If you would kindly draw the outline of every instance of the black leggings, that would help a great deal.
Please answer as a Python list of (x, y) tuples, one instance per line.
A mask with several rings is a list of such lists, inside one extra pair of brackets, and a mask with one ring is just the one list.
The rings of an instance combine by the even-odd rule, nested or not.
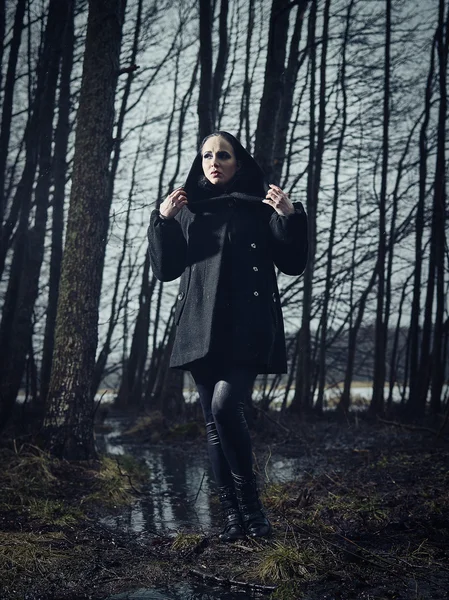
[(192, 368), (191, 372), (196, 384), (206, 424), (208, 449), (215, 480), (218, 486), (233, 485), (231, 472), (246, 478), (252, 477), (252, 452), (251, 441), (244, 413), (245, 399), (250, 395), (257, 372), (249, 368), (233, 366), (225, 367), (199, 365)]

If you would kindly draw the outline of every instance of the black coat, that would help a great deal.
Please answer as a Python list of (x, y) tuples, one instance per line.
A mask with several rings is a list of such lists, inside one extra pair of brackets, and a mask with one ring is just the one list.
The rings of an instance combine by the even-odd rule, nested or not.
[[(154, 273), (161, 281), (171, 281), (181, 276), (179, 291), (175, 310), (176, 336), (170, 362), (171, 367), (188, 368), (192, 362), (207, 356), (213, 349), (220, 348), (224, 356), (232, 362), (256, 367), (259, 373), (284, 373), (287, 368), (283, 320), (274, 265), (287, 275), (301, 275), (307, 260), (307, 219), (301, 203), (295, 203), (295, 213), (284, 217), (262, 202), (263, 196), (251, 196), (244, 192), (227, 189), (217, 197), (192, 186), (192, 178), (196, 184), (200, 174), (196, 158), (185, 186), (189, 202), (174, 219), (161, 219), (158, 209), (152, 212), (148, 232), (150, 261)], [(222, 320), (230, 316), (230, 322), (223, 325)], [(259, 186), (258, 193), (263, 193)]]

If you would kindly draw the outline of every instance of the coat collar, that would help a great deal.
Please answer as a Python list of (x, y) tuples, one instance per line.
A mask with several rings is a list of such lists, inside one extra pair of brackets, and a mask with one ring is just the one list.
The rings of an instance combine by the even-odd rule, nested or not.
[(237, 205), (258, 206), (256, 205), (264, 206), (262, 202), (263, 198), (243, 193), (244, 192), (228, 192), (191, 202), (190, 198), (186, 208), (193, 213), (212, 212), (218, 212), (229, 206)]

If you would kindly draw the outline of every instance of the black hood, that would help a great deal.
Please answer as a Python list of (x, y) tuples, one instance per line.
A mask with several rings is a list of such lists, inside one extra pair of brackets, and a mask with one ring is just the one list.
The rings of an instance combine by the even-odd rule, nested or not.
[(234, 140), (234, 148), (237, 160), (240, 164), (240, 167), (232, 179), (226, 185), (215, 185), (210, 183), (204, 176), (202, 165), (202, 157), (201, 152), (198, 153), (193, 162), (184, 185), (189, 204), (198, 203), (202, 203), (207, 200), (225, 195), (243, 198), (247, 196), (251, 199), (264, 199), (269, 188), (262, 170), (258, 164), (234, 136), (226, 134)]

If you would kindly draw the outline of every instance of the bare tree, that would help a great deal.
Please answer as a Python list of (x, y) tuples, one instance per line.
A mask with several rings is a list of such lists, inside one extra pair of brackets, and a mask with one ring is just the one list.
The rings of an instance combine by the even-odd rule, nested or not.
[(385, 277), (384, 269), (386, 256), (386, 214), (387, 192), (387, 179), (389, 162), (389, 135), (390, 113), (390, 78), (391, 26), (391, 0), (386, 0), (385, 43), (384, 88), (383, 119), (382, 171), (381, 176), (381, 188), (379, 198), (379, 225), (378, 258), (379, 265), (378, 276), (375, 339), (375, 361), (373, 377), (373, 393), (370, 409), (371, 414), (381, 414), (384, 410), (385, 359), (387, 339), (384, 311)]
[(311, 336), (310, 325), (312, 306), (312, 292), (315, 262), (316, 240), (316, 222), (317, 208), (316, 203), (318, 196), (314, 189), (317, 181), (316, 172), (317, 166), (316, 162), (319, 156), (318, 143), (315, 132), (316, 126), (316, 102), (315, 98), (316, 88), (316, 27), (317, 9), (316, 2), (312, 2), (308, 25), (308, 37), (307, 44), (310, 49), (310, 86), (309, 90), (310, 100), (309, 145), (309, 155), (307, 189), (307, 208), (309, 228), (308, 238), (309, 244), (308, 262), (304, 274), (304, 286), (301, 325), (298, 335), (298, 357), (296, 371), (295, 393), (290, 407), (293, 412), (303, 413), (312, 407), (313, 399), (310, 394), (311, 388)]
[(425, 397), (419, 394), (418, 390), (420, 386), (418, 376), (420, 333), (419, 323), (421, 311), (421, 291), (423, 256), (423, 238), (425, 226), (425, 204), (427, 180), (428, 142), (428, 131), (433, 87), (435, 44), (435, 39), (432, 44), (429, 71), (425, 90), (424, 107), (424, 117), (421, 126), (419, 140), (419, 189), (415, 220), (415, 244), (413, 293), (410, 322), (409, 337), (409, 352), (410, 370), (409, 387), (410, 391), (407, 406), (408, 412), (415, 415), (422, 414), (425, 409)]
[(200, 57), (201, 72), (199, 93), (198, 100), (199, 138), (201, 140), (213, 131), (213, 117), (212, 102), (213, 96), (212, 49), (212, 11), (211, 0), (200, 0), (199, 5)]
[[(337, 214), (340, 191), (340, 173), (341, 159), (347, 127), (347, 105), (346, 72), (348, 39), (350, 33), (351, 13), (355, 0), (351, 0), (348, 6), (346, 18), (346, 25), (343, 43), (341, 64), (340, 71), (340, 83), (342, 95), (342, 125), (337, 147), (331, 220), (329, 231), (329, 237), (326, 266), (326, 277), (323, 304), (321, 328), (319, 364), (319, 384), (318, 395), (316, 405), (318, 412), (322, 412), (324, 403), (324, 389), (326, 381), (326, 351), (328, 316), (332, 281), (333, 258), (337, 221)], [(328, 36), (328, 27), (330, 3), (326, 1), (324, 20), (323, 40), (325, 44)], [(325, 61), (326, 53), (323, 47), (323, 58)]]
[(289, 17), (291, 6), (289, 0), (273, 0), (271, 8), (267, 55), (262, 97), (259, 111), (254, 152), (254, 156), (270, 182), (272, 180), (274, 161), (274, 142), (277, 129), (285, 82), (284, 74), (285, 70), (286, 49), (288, 37)]
[(12, 36), (9, 53), (3, 100), (0, 136), (0, 255), (3, 259), (0, 263), (0, 277), (3, 272), (4, 264), (9, 241), (11, 235), (17, 218), (14, 211), (10, 212), (7, 224), (3, 224), (6, 206), (5, 187), (5, 178), (11, 128), (11, 119), (13, 108), (13, 102), (18, 56), (22, 36), (23, 24), (25, 12), (26, 0), (18, 0), (16, 6), (16, 10)]
[(273, 183), (279, 184), (285, 161), (286, 148), (288, 132), (293, 109), (293, 100), (297, 82), (298, 73), (307, 56), (307, 48), (303, 52), (300, 58), (299, 46), (301, 41), (303, 24), (306, 10), (310, 0), (301, 0), (298, 5), (295, 22), (290, 41), (288, 60), (285, 70), (284, 83), (284, 89), (281, 99), (277, 126), (274, 134), (272, 178)]
[(430, 407), (433, 414), (439, 414), (442, 406), (441, 398), (445, 375), (444, 350), (444, 320), (445, 302), (447, 298), (445, 291), (445, 248), (447, 248), (446, 229), (447, 218), (446, 209), (446, 140), (447, 102), (447, 73), (449, 50), (449, 5), (447, 9), (446, 20), (444, 15), (445, 5), (444, 0), (440, 0), (437, 39), (437, 51), (439, 63), (438, 79), (440, 96), (438, 119), (437, 150), (437, 161), (435, 171), (434, 196), (431, 242), (431, 253), (435, 259), (434, 263), (436, 282), (436, 306), (432, 354), (432, 366), (431, 399)]
[(123, 5), (120, 0), (90, 0), (80, 100), (78, 113), (70, 206), (62, 269), (55, 338), (55, 347), (48, 398), (48, 410), (44, 424), (45, 446), (56, 455), (72, 459), (88, 459), (95, 456), (93, 433), (93, 401), (91, 393), (97, 342), (98, 310), (109, 217), (108, 174), (113, 129), (115, 92), (118, 75), (122, 28)]
[[(2, 410), (0, 423), (5, 424), (18, 393), (25, 368), (26, 357), (29, 350), (33, 324), (33, 312), (39, 289), (39, 279), (43, 258), (52, 168), (52, 127), (63, 35), (69, 11), (70, 0), (50, 0), (40, 67), (38, 86), (32, 118), (33, 125), (28, 131), (39, 131), (37, 140), (31, 139), (27, 140), (27, 162), (23, 173), (22, 180), (26, 177), (21, 204), (20, 221), (16, 235), (6, 297), (3, 309), (0, 337), (3, 354), (0, 365)], [(29, 228), (32, 204), (34, 171), (38, 168), (39, 175), (34, 192), (35, 211), (33, 228)]]
[(55, 132), (53, 164), (53, 173), (54, 189), (52, 203), (52, 225), (49, 287), (40, 378), (40, 408), (39, 412), (43, 415), (50, 377), (52, 356), (53, 352), (57, 304), (63, 249), (64, 211), (64, 204), (68, 165), (67, 158), (70, 130), (71, 78), (73, 63), (74, 41), (74, 0), (69, 4), (69, 10), (64, 37), (59, 88), (58, 111), (58, 120)]
[(229, 0), (221, 0), (220, 14), (219, 19), (219, 48), (214, 71), (213, 84), (212, 107), (212, 122), (214, 129), (218, 124), (219, 102), (222, 95), (222, 90), (226, 69), (227, 62), (229, 51), (229, 47), (227, 25), (229, 6)]

